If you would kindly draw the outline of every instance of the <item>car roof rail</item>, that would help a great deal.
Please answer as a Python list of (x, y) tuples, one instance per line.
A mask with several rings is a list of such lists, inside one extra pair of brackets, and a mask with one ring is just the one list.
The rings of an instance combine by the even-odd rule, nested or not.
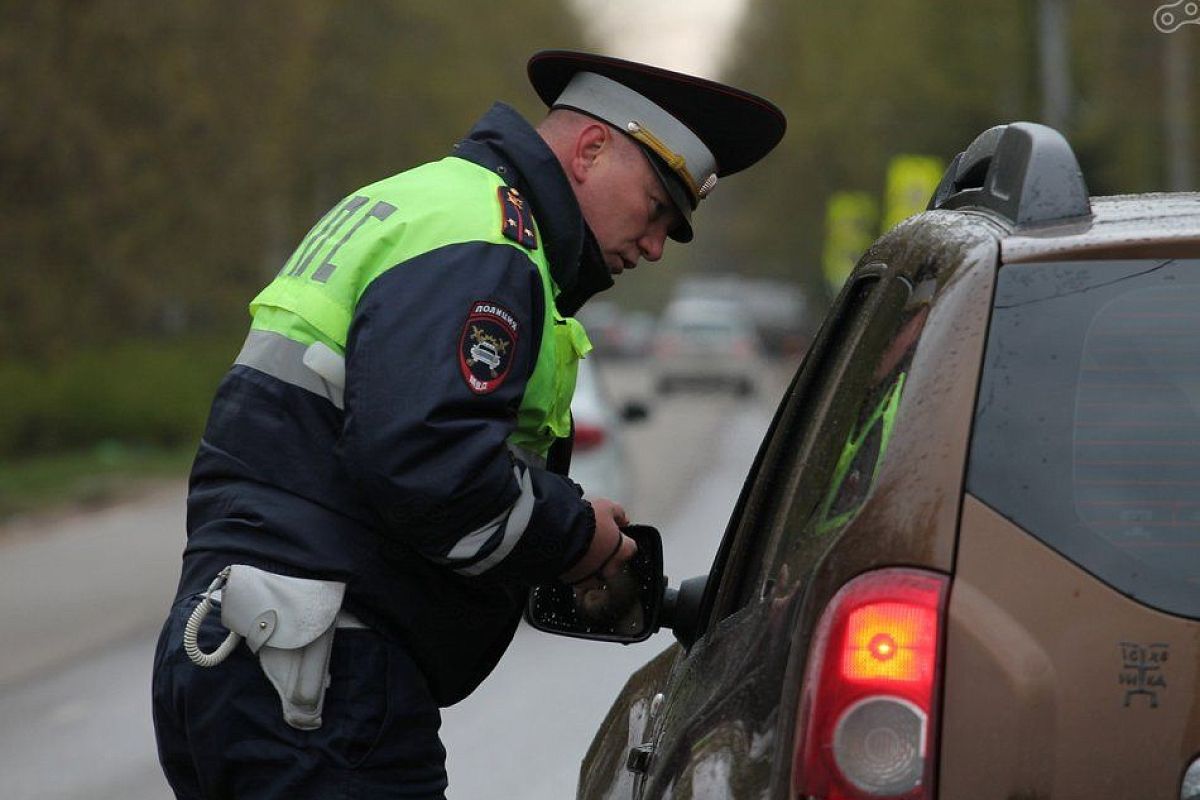
[(1017, 226), (1032, 225), (1089, 216), (1091, 211), (1087, 188), (1076, 157), (1064, 136), (1052, 127), (1030, 122), (1015, 122), (990, 128), (978, 136), (965, 151), (954, 158), (930, 200), (928, 209), (982, 208), (994, 212)]

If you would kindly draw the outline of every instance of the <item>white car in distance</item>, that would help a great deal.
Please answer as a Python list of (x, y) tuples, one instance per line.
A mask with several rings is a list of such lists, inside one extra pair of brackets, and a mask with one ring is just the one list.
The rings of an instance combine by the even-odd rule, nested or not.
[(755, 328), (740, 304), (731, 300), (690, 297), (673, 301), (664, 312), (655, 339), (653, 351), (655, 360), (656, 386), (659, 394), (668, 394), (680, 388), (713, 387), (728, 389), (742, 396), (751, 396), (758, 390), (760, 379), (766, 368), (762, 346)]

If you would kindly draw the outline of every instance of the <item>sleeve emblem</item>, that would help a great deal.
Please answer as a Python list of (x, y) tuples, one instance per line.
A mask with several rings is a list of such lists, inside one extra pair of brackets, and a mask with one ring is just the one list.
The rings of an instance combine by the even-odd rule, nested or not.
[(536, 250), (538, 245), (536, 232), (532, 217), (524, 199), (515, 188), (507, 186), (499, 186), (498, 191), (500, 206), (502, 232), (504, 236), (530, 250)]
[(518, 336), (518, 323), (514, 315), (502, 306), (490, 301), (477, 301), (472, 304), (461, 334), (458, 354), (461, 373), (470, 390), (476, 394), (488, 394), (499, 388), (508, 376), (514, 358)]

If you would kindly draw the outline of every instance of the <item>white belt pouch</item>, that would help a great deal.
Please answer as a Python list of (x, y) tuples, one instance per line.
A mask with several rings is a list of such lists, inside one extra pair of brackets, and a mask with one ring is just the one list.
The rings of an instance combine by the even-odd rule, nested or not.
[[(319, 729), (334, 635), (346, 587), (346, 583), (281, 576), (245, 565), (232, 565), (221, 572), (188, 622), (184, 637), (185, 648), (194, 662), (202, 666), (212, 666), (224, 659), (236, 644), (237, 637), (244, 638), (249, 649), (258, 655), (261, 667), (280, 697), (285, 721), (294, 728), (308, 730)], [(211, 608), (212, 593), (221, 588), (221, 622), (232, 633), (214, 654), (202, 653), (194, 641), (200, 622)]]

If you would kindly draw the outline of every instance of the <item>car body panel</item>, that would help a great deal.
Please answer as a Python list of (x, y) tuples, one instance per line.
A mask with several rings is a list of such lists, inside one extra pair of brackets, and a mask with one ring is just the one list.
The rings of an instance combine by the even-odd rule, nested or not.
[[(957, 230), (951, 243), (937, 218), (926, 219), (924, 226), (886, 239), (863, 260), (864, 276), (879, 282), (866, 301), (868, 310), (888, 303), (910, 321), (901, 331), (884, 331), (890, 347), (915, 348), (891, 441), (872, 488), (851, 521), (829, 539), (792, 537), (804, 522), (779, 513), (773, 523), (742, 535), (763, 539), (750, 545), (775, 554), (769, 567), (748, 584), (725, 574), (716, 590), (714, 622), (692, 649), (676, 660), (665, 693), (664, 709), (643, 796), (689, 796), (702, 790), (716, 796), (757, 796), (780, 791), (788, 782), (799, 685), (816, 610), (850, 577), (883, 564), (903, 563), (948, 571), (951, 567), (975, 385), (961, 376), (979, 368), (997, 258), (997, 229), (985, 221)], [(830, 373), (798, 382), (788, 406), (796, 417), (831, 418), (843, 413), (830, 396), (818, 399), (819, 386), (842, 380), (849, 371), (870, 371), (888, 357), (866, 343), (872, 332), (853, 326), (849, 330), (818, 338), (813, 362), (800, 369)], [(619, 780), (599, 781), (594, 775), (604, 772), (595, 755), (617, 746), (602, 740), (610, 737), (623, 745), (627, 735), (605, 724), (583, 769), (589, 776), (581, 797), (638, 797), (609, 791)], [(785, 496), (796, 490), (788, 482), (803, 480), (808, 435), (801, 430), (798, 441), (780, 441), (773, 446), (790, 451), (791, 474), (783, 480)], [(822, 366), (821, 349), (870, 351), (871, 363), (839, 355)], [(944, 259), (933, 259), (911, 242), (927, 238), (941, 247)], [(735, 541), (717, 561), (733, 572), (740, 557)], [(638, 701), (626, 693), (615, 708), (629, 708)], [(641, 698), (647, 689), (631, 682), (629, 690)], [(787, 414), (777, 437), (787, 438)], [(814, 488), (818, 494), (837, 490), (834, 485)]]
[[(654, 686), (665, 695), (644, 787), (603, 774), (593, 755), (627, 747), (628, 728), (605, 724), (585, 764), (586, 797), (791, 797), (796, 724), (810, 640), (822, 611), (841, 587), (866, 571), (894, 566), (931, 570), (952, 576), (937, 798), (1177, 797), (1184, 768), (1200, 751), (1200, 701), (1195, 700), (1200, 637), (1196, 623), (1145, 608), (1102, 584), (963, 493), (969, 447), (997, 276), (1005, 260), (1088, 257), (1195, 255), (1200, 239), (1200, 195), (1167, 197), (1168, 222), (1161, 238), (1144, 233), (1148, 207), (1136, 198), (1095, 198), (1093, 219), (1020, 230), (991, 214), (972, 210), (926, 212), (892, 229), (863, 256), (779, 407), (710, 572), (700, 639), (672, 659), (665, 685), (657, 671)], [(896, 363), (903, 381), (892, 385), (897, 404), (872, 469), (856, 470), (852, 442), (861, 424), (858, 394), (872, 396), (884, 363)], [(1124, 707), (1126, 686), (1148, 681), (1159, 642), (1169, 644), (1169, 663), (1159, 664), (1168, 686), (1182, 688), (1156, 709)], [(1063, 680), (1072, 647), (1095, 653), (1092, 671)], [(1152, 724), (1162, 718), (1162, 729), (1122, 750), (1123, 724)], [(855, 501), (827, 525), (823, 512), (851, 485)], [(1105, 753), (1101, 770), (1084, 742), (1098, 724)], [(631, 681), (632, 696), (617, 700), (625, 715), (649, 689)], [(1035, 574), (1064, 586), (1045, 592), (1028, 579)], [(1080, 620), (1083, 597), (1102, 613)], [(1140, 762), (1122, 773), (1122, 758)]]
[(957, 248), (943, 246), (937, 263), (921, 250), (922, 239), (936, 237), (944, 243), (949, 235), (932, 219), (933, 226), (921, 235), (911, 228), (899, 229), (869, 256), (889, 258), (912, 283), (918, 296), (926, 279), (938, 283), (928, 291), (937, 292), (919, 336), (901, 400), (897, 425), (874, 487), (839, 540), (839, 559), (854, 559), (832, 575), (838, 587), (852, 576), (875, 567), (902, 564), (950, 572), (969, 434), (998, 256), (994, 228), (986, 224), (955, 234)]
[(771, 687), (777, 685), (788, 643), (780, 638), (791, 609), (758, 603), (718, 622), (712, 635), (699, 640), (685, 658), (677, 659), (667, 687), (661, 725), (655, 731), (655, 748), (645, 786), (645, 797), (668, 796), (754, 797), (770, 781), (775, 759), (775, 727), (778, 699)]
[(1195, 257), (1200, 245), (1200, 193), (1174, 193), (1091, 197), (1092, 216), (1085, 220), (1016, 231), (1002, 242), (1002, 254), (1005, 264), (1055, 259), (1090, 259), (1099, 256), (1116, 258), (1151, 248), (1161, 257)]
[(1014, 798), (1178, 798), (1181, 778), (1200, 745), (1200, 623), (1149, 609), (1102, 583), (970, 495), (965, 501), (954, 582), (948, 613), (939, 792), (941, 800), (1010, 800)]
[(577, 796), (581, 798), (619, 798), (634, 797), (639, 789), (641, 776), (626, 768), (629, 752), (634, 747), (653, 740), (662, 719), (662, 699), (655, 703), (655, 697), (664, 690), (671, 671), (683, 650), (677, 643), (666, 649), (632, 675), (603, 721), (581, 765)]
[[(893, 236), (885, 237), (863, 260), (889, 259), (919, 290), (933, 269), (938, 285), (910, 365), (894, 433), (873, 488), (837, 540), (824, 543), (817, 569), (810, 567), (817, 554), (799, 541), (786, 559), (780, 576), (798, 576), (790, 587), (782, 579), (776, 589), (777, 604), (790, 593), (805, 592), (804, 609), (789, 631), (794, 647), (778, 693), (781, 700), (780, 737), (789, 743), (778, 754), (790, 763), (808, 645), (822, 610), (845, 583), (868, 570), (899, 565), (949, 572), (952, 567), (970, 429), (998, 256), (995, 227), (986, 221), (956, 236), (958, 246), (946, 247), (946, 232), (926, 218), (924, 233), (897, 230)], [(775, 769), (768, 797), (790, 797), (791, 769)], [(941, 259), (930, 259), (928, 251), (905, 246), (914, 236), (941, 241)]]

